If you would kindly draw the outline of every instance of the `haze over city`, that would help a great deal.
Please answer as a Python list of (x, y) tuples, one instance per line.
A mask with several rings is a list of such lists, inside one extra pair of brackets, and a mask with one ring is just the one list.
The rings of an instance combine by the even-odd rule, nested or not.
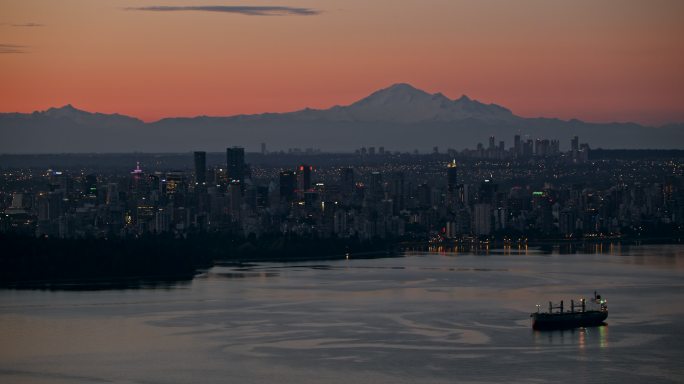
[(214, 1), (197, 2), (167, 1), (17, 1), (0, 1), (0, 112), (30, 112), (71, 104), (86, 111), (125, 114), (150, 122), (166, 117), (207, 115), (218, 116), (289, 111), (349, 104), (380, 88), (404, 81), (430, 93), (441, 92), (454, 99), (464, 94), (481, 101), (506, 106), (518, 116), (572, 118), (593, 122), (633, 122), (654, 126), (684, 121), (684, 23), (684, 3), (674, 0), (638, 1), (586, 1), (556, 2), (529, 0), (515, 1), (261, 1), (246, 3)]

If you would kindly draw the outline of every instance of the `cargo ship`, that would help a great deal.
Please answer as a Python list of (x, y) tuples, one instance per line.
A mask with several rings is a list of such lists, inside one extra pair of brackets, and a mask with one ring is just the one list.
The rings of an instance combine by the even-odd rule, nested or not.
[(549, 301), (548, 312), (541, 312), (541, 306), (537, 304), (537, 312), (530, 315), (533, 319), (533, 329), (538, 330), (568, 329), (573, 328), (598, 326), (603, 325), (608, 315), (607, 301), (595, 292), (594, 297), (589, 303), (583, 298), (577, 303), (571, 299), (570, 308), (565, 308), (562, 300), (558, 306)]

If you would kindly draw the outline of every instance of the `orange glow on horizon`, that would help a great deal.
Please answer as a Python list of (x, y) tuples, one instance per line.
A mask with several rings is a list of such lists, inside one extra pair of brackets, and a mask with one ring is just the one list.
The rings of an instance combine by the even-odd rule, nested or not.
[(0, 1), (4, 22), (0, 27), (0, 112), (30, 112), (69, 104), (90, 112), (119, 113), (151, 121), (167, 117), (208, 115), (221, 116), (328, 108), (335, 105), (347, 105), (394, 83), (405, 82), (432, 93), (441, 92), (453, 99), (465, 94), (482, 102), (503, 105), (519, 116), (573, 118), (596, 122), (631, 121), (652, 125), (684, 121), (684, 22), (684, 2), (673, 0), (624, 0), (557, 2), (522, 0), (516, 2), (446, 1), (415, 2), (375, 1), (274, 1), (271, 5), (317, 9), (316, 15), (248, 16), (242, 14), (209, 12), (153, 12), (129, 10), (125, 8), (159, 5), (164, 2), (143, 1), (79, 0), (64, 2), (29, 0)]

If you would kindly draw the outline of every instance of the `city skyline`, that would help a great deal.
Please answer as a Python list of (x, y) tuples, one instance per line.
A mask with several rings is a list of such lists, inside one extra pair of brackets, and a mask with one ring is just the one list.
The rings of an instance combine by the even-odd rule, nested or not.
[(0, 68), (2, 112), (30, 112), (71, 103), (87, 110), (135, 116), (149, 122), (163, 117), (209, 115), (224, 116), (328, 107), (352, 103), (371, 91), (397, 82), (408, 82), (431, 93), (442, 92), (451, 98), (464, 94), (484, 102), (505, 105), (520, 116), (574, 118), (595, 122), (630, 121), (652, 126), (684, 121), (684, 77), (679, 69), (684, 65), (684, 48), (679, 38), (684, 31), (678, 17), (684, 12), (681, 2), (663, 0), (647, 3), (638, 1), (553, 3), (534, 1), (508, 2), (400, 2), (315, 2), (298, 1), (246, 4), (207, 1), (201, 5), (159, 1), (72, 1), (66, 2), (2, 1), (3, 18), (0, 22)]
[[(133, 154), (127, 156), (129, 166), (135, 158), (135, 168), (131, 172), (112, 169), (99, 160), (94, 168), (81, 163), (78, 167), (26, 167), (2, 174), (6, 184), (0, 190), (0, 207), (6, 215), (0, 219), (0, 232), (42, 237), (78, 238), (131, 237), (172, 232), (184, 236), (197, 233), (218, 233), (234, 236), (312, 236), (321, 238), (402, 239), (408, 241), (476, 243), (480, 240), (526, 243), (528, 239), (574, 240), (582, 238), (631, 239), (647, 232), (663, 236), (665, 230), (676, 234), (684, 216), (680, 190), (681, 167), (673, 166), (672, 154), (662, 151), (649, 160), (614, 152), (611, 159), (599, 153), (592, 158), (590, 146), (574, 136), (569, 151), (560, 151), (557, 140), (523, 140), (517, 135), (513, 146), (507, 149), (492, 136), (486, 149), (481, 143), (476, 150), (437, 152), (427, 155), (391, 153), (381, 148), (362, 148), (348, 155), (320, 154), (307, 158), (298, 153), (263, 155), (247, 163), (243, 147), (226, 147), (225, 156), (213, 153), (209, 162), (205, 151), (177, 155), (186, 165), (169, 167), (157, 156), (151, 164)], [(45, 164), (56, 164), (55, 160), (44, 159)]]

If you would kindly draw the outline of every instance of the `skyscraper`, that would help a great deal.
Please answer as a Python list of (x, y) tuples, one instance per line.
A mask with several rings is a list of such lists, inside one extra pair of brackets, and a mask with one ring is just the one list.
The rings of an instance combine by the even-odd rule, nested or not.
[(98, 194), (98, 190), (97, 177), (95, 174), (88, 174), (85, 178), (85, 183), (84, 194), (90, 199), (97, 199)]
[(310, 189), (311, 187), (311, 172), (313, 169), (313, 167), (309, 165), (303, 164), (298, 167), (297, 176), (297, 189), (302, 193)]
[(239, 147), (226, 148), (227, 160), (227, 176), (229, 182), (237, 181), (244, 184), (245, 168), (245, 161), (244, 148)]
[(350, 167), (348, 168), (343, 168), (341, 172), (341, 178), (340, 183), (342, 192), (347, 196), (351, 196), (354, 190), (355, 182), (354, 169)]
[(485, 235), (489, 235), (491, 232), (492, 222), (491, 218), (492, 214), (491, 209), (491, 204), (485, 204), (479, 203), (474, 205), (473, 231), (475, 235), (481, 236)]
[(522, 156), (526, 158), (532, 157), (532, 156), (534, 152), (534, 144), (533, 140), (529, 139), (523, 143), (522, 150)]
[(514, 138), (514, 154), (516, 157), (520, 157), (522, 154), (521, 136), (519, 135), (515, 135)]
[(455, 159), (447, 165), (447, 188), (448, 192), (454, 192), (457, 190), (458, 178), (458, 168)]
[(447, 203), (449, 207), (453, 207), (457, 201), (458, 193), (458, 168), (455, 159), (447, 165)]
[(195, 151), (194, 154), (195, 178), (196, 184), (201, 185), (206, 183), (206, 152), (202, 151)]
[(394, 208), (396, 213), (405, 208), (406, 196), (406, 190), (405, 173), (400, 171), (396, 172), (392, 175), (390, 186), (390, 195), (394, 203)]
[(492, 205), (494, 204), (496, 195), (498, 188), (497, 184), (488, 179), (481, 182), (478, 192), (478, 202)]
[(146, 179), (143, 171), (140, 167), (140, 162), (136, 162), (136, 167), (131, 173), (130, 192), (137, 198), (147, 193)]
[(292, 171), (281, 171), (279, 179), (279, 187), (280, 197), (289, 201), (293, 200), (296, 187), (296, 174)]
[(186, 176), (183, 171), (170, 171), (165, 173), (165, 179), (161, 180), (166, 184), (165, 191), (166, 195), (173, 195), (178, 193), (182, 193), (186, 191), (187, 183)]
[(384, 189), (383, 187), (382, 174), (379, 172), (372, 172), (370, 176), (370, 196), (372, 200), (377, 201), (383, 198)]

